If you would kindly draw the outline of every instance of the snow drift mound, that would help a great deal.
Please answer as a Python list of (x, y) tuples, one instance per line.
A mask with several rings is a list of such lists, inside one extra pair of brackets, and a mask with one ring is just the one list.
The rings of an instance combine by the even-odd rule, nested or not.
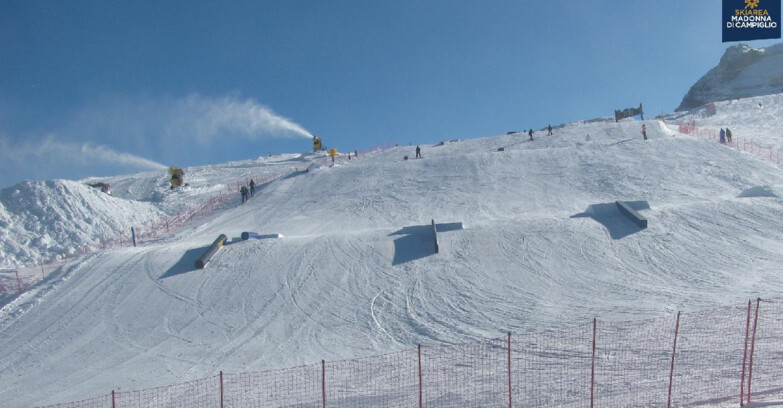
[(709, 102), (720, 101), (779, 93), (783, 93), (783, 43), (763, 49), (757, 49), (744, 44), (735, 45), (727, 49), (717, 66), (711, 70), (694, 84), (685, 96), (676, 111), (683, 111), (695, 108)]
[(80, 248), (87, 246), (99, 246), (103, 237), (112, 238), (122, 231), (128, 231), (132, 226), (160, 218), (164, 214), (151, 204), (115, 198), (79, 182), (63, 180), (44, 181), (26, 181), (0, 191), (0, 267), (17, 267), (74, 254)]

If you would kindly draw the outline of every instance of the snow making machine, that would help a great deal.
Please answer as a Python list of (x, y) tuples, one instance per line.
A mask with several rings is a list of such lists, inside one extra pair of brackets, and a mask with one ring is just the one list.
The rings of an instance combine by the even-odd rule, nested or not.
[(320, 138), (316, 136), (313, 136), (313, 151), (316, 152), (322, 150), (322, 142)]
[(169, 167), (170, 181), (170, 188), (172, 191), (175, 187), (179, 187), (186, 184), (184, 182), (184, 177), (185, 173), (182, 169), (174, 166)]

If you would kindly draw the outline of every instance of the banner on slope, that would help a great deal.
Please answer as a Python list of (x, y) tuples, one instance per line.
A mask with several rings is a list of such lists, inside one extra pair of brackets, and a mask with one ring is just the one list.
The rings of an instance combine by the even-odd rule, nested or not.
[(722, 21), (722, 42), (744, 41), (766, 39), (776, 39), (781, 38), (781, 0), (723, 0)]
[(621, 110), (615, 110), (615, 121), (617, 122), (622, 119), (639, 115), (641, 115), (641, 119), (643, 120), (643, 110), (641, 102), (639, 108), (628, 108)]

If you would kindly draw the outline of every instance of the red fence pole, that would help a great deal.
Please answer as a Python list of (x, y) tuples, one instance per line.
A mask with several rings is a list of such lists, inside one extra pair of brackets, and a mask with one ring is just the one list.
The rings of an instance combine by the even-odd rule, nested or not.
[(326, 373), (325, 366), (325, 360), (322, 360), (322, 394), (323, 408), (326, 408), (326, 386), (325, 377)]
[(741, 400), (740, 402), (740, 406), (744, 406), (744, 395), (745, 375), (747, 359), (747, 349), (749, 336), (750, 324), (751, 300), (749, 300), (747, 308), (746, 329), (746, 333), (744, 345), (744, 351), (742, 367), (741, 374), (741, 383), (740, 396)]
[(219, 379), (220, 383), (220, 408), (224, 408), (224, 386), (223, 373), (224, 372), (220, 371)]
[(675, 329), (673, 348), (671, 360), (670, 371), (669, 385), (668, 392), (668, 400), (667, 407), (671, 408), (673, 378), (673, 375), (675, 358), (677, 342), (679, 328), (680, 322), (680, 318), (681, 312), (678, 311)]
[(751, 395), (752, 374), (753, 370), (753, 359), (755, 342), (757, 327), (759, 311), (760, 302), (760, 298), (757, 298), (756, 308), (755, 313), (752, 338), (751, 343), (751, 347), (749, 363), (748, 384), (748, 397), (747, 402), (750, 403)]
[(507, 340), (508, 346), (508, 404), (509, 408), (512, 408), (512, 382), (511, 359), (511, 332), (508, 332), (508, 342)]
[(419, 408), (423, 408), (423, 394), (422, 373), (422, 369), (421, 346), (419, 343), (418, 348), (418, 366), (419, 388)]
[(593, 325), (592, 348), (591, 374), (590, 391), (590, 407), (593, 408), (594, 406), (594, 389), (595, 369), (596, 347), (597, 318), (594, 318)]

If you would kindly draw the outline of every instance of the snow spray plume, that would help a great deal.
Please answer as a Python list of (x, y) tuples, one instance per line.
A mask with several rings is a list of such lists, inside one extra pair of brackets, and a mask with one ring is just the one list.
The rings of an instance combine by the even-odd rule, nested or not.
[(82, 165), (88, 165), (99, 163), (132, 167), (154, 170), (169, 168), (162, 164), (127, 153), (123, 153), (117, 152), (108, 147), (100, 145), (93, 145), (89, 143), (75, 143), (54, 141), (52, 135), (40, 142), (18, 149), (19, 154), (33, 156), (37, 157), (41, 160), (55, 160), (59, 162), (70, 162)]
[(84, 157), (88, 157), (111, 164), (123, 165), (133, 167), (138, 167), (153, 170), (167, 169), (168, 167), (162, 164), (140, 157), (127, 153), (121, 153), (104, 146), (94, 146), (90, 144), (83, 144), (80, 150)]
[(234, 97), (224, 97), (216, 99), (208, 99), (194, 94), (178, 102), (174, 108), (175, 116), (180, 120), (174, 120), (167, 130), (168, 134), (192, 134), (200, 142), (207, 144), (216, 137), (228, 132), (240, 135), (252, 140), (271, 135), (284, 137), (290, 135), (310, 139), (314, 136), (301, 126), (289, 119), (279, 116), (266, 107), (261, 105), (252, 99), (240, 100)]
[(151, 170), (162, 170), (168, 167), (153, 161), (130, 154), (117, 152), (105, 146), (85, 143), (64, 142), (55, 140), (55, 135), (50, 135), (42, 139), (27, 139), (20, 143), (13, 143), (0, 133), (0, 184), (13, 184), (25, 178), (31, 179), (72, 178), (84, 177), (89, 173), (93, 173), (97, 168), (109, 166)]

